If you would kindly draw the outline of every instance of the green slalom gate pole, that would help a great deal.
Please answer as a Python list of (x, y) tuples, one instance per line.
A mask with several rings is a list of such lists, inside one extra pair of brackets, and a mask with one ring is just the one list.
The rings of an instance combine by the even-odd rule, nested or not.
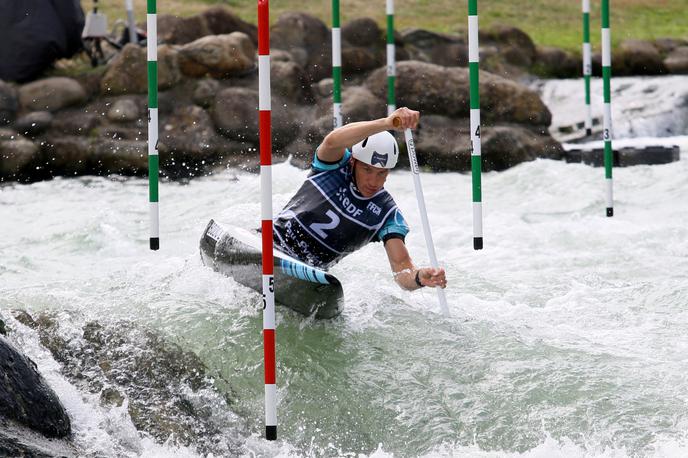
[(613, 158), (612, 140), (613, 134), (612, 128), (611, 105), (611, 42), (610, 19), (610, 0), (602, 0), (601, 6), (602, 12), (602, 26), (601, 30), (602, 40), (602, 65), (603, 81), (604, 103), (603, 128), (604, 150), (604, 159), (606, 190), (606, 217), (613, 217), (613, 182), (612, 178)]
[(585, 124), (586, 136), (590, 136), (592, 133), (592, 125), (591, 102), (590, 88), (592, 71), (591, 58), (590, 29), (590, 0), (582, 0), (583, 22), (583, 73), (585, 89), (585, 99), (586, 111)]
[(483, 248), (482, 207), (481, 182), (481, 144), (480, 131), (479, 68), (478, 15), (477, 0), (469, 0), (468, 5), (469, 60), (470, 90), (470, 125), (471, 147), (472, 190), (473, 210), (473, 240), (474, 250), (479, 250)]
[(159, 198), (158, 193), (159, 171), (158, 138), (158, 78), (157, 55), (157, 25), (156, 0), (147, 0), (147, 60), (148, 82), (148, 153), (149, 175), (149, 200), (150, 222), (150, 250), (159, 250)]
[(396, 76), (395, 47), (394, 34), (394, 0), (386, 0), (387, 33), (386, 49), (387, 57), (387, 70), (388, 92), (388, 115), (389, 115), (396, 110), (395, 82)]
[(333, 125), (335, 129), (342, 126), (341, 103), (341, 81), (342, 77), (341, 60), (341, 39), (340, 16), (340, 9), (339, 0), (332, 0), (332, 63), (333, 85)]

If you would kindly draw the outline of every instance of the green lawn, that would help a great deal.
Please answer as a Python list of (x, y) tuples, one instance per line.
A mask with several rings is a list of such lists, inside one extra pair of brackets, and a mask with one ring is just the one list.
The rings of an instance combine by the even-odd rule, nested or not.
[[(581, 0), (491, 0), (478, 3), (481, 26), (497, 23), (511, 24), (523, 29), (539, 44), (579, 50), (581, 38)], [(686, 0), (611, 0), (611, 25), (614, 44), (626, 38), (649, 39), (664, 37), (677, 37), (688, 38), (688, 20)], [(467, 0), (396, 0), (396, 27), (400, 29), (414, 27), (450, 33), (466, 28)], [(225, 5), (245, 20), (256, 23), (256, 0), (158, 0), (158, 12), (186, 16), (196, 13), (211, 5)], [(327, 0), (274, 0), (271, 4), (271, 14), (273, 22), (283, 11), (306, 11), (321, 18), (329, 25), (331, 21), (331, 2)], [(383, 26), (385, 14), (385, 0), (340, 0), (343, 23), (356, 17), (373, 17)], [(116, 18), (124, 18), (124, 0), (99, 0), (101, 10), (108, 14), (110, 25)], [(591, 0), (592, 42), (596, 49), (599, 42), (599, 18), (600, 0)], [(134, 0), (136, 16), (141, 21), (145, 20), (146, 0)], [(91, 7), (90, 1), (81, 0), (86, 10)]]

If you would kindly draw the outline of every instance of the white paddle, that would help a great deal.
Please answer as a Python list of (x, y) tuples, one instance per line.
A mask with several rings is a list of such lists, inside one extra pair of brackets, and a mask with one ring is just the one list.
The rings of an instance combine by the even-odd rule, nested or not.
[[(415, 150), (415, 146), (411, 129), (407, 128), (404, 133), (412, 174), (416, 196), (420, 214), (427, 248), (432, 268), (438, 268), (439, 266), (436, 255), (433, 242), (427, 214), (422, 187), (419, 174), (419, 169)], [(442, 313), (446, 316), (450, 315), (444, 290), (440, 287), (436, 287)], [(395, 117), (393, 122), (396, 128), (400, 125), (401, 120)]]

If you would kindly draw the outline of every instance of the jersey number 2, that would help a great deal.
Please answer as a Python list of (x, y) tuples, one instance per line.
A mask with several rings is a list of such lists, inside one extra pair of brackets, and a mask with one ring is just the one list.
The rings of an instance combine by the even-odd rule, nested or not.
[(324, 239), (329, 235), (324, 230), (330, 230), (335, 228), (339, 225), (340, 221), (340, 217), (335, 213), (331, 210), (327, 210), (326, 214), (330, 219), (330, 221), (326, 223), (314, 223), (310, 225), (310, 229), (312, 230)]

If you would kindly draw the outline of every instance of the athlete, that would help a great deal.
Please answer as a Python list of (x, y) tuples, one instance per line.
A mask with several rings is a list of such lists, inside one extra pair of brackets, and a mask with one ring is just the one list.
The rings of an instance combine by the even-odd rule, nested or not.
[[(276, 248), (312, 266), (327, 269), (349, 254), (372, 242), (383, 242), (395, 280), (404, 290), (414, 290), (425, 286), (446, 288), (446, 276), (443, 268), (415, 267), (405, 246), (405, 237), (410, 230), (392, 196), (383, 188), (389, 172), (397, 163), (399, 152), (397, 143), (390, 131), (417, 127), (420, 113), (403, 106), (387, 117), (369, 121), (351, 123), (329, 133), (317, 149), (314, 157), (310, 174), (304, 183), (274, 221), (273, 237)], [(398, 120), (395, 128), (394, 119)]]

